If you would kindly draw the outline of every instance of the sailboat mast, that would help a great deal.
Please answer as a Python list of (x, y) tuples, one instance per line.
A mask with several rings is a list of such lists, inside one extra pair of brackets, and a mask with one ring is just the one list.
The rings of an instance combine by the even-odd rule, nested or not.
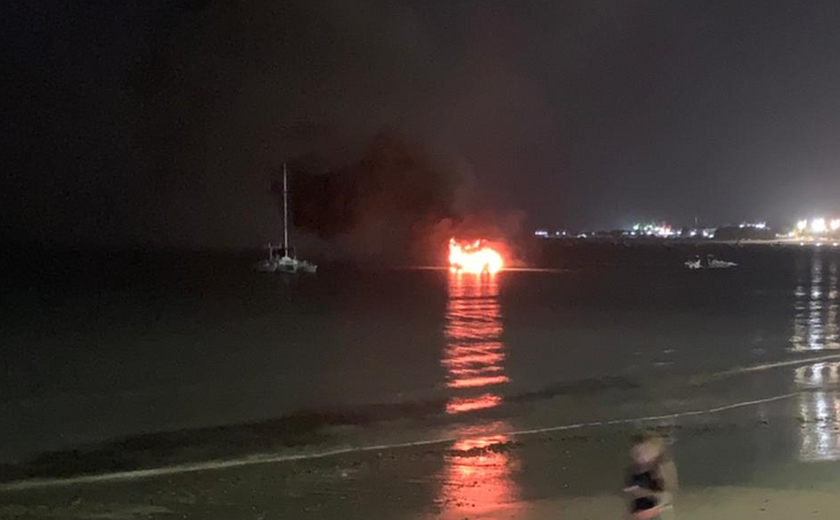
[(288, 197), (287, 174), (286, 164), (284, 162), (283, 167), (283, 193), (284, 215), (284, 256), (289, 256), (288, 249)]

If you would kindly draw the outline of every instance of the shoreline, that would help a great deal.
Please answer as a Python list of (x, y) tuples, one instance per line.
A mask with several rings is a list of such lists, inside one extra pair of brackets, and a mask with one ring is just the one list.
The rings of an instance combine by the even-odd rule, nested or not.
[[(10, 491), (89, 484), (101, 482), (130, 481), (180, 474), (230, 469), (256, 465), (303, 461), (351, 455), (453, 444), (464, 438), (458, 437), (450, 437), (391, 444), (358, 446), (296, 454), (273, 455), (269, 454), (255, 454), (236, 459), (222, 459), (190, 464), (177, 465), (117, 472), (78, 475), (64, 478), (38, 478), (0, 483), (0, 493)], [(584, 429), (625, 425), (640, 425), (668, 420), (674, 420), (703, 415), (709, 415), (776, 402), (797, 396), (801, 392), (792, 392), (764, 398), (738, 402), (711, 408), (640, 417), (632, 417), (558, 425), (532, 429), (506, 431), (502, 433), (511, 439)]]
[[(451, 443), (457, 439), (447, 434), (458, 425), (499, 419), (520, 421), (520, 429), (508, 428), (508, 435), (528, 435), (588, 427), (700, 415), (796, 395), (796, 389), (771, 395), (746, 395), (735, 401), (719, 389), (749, 375), (840, 359), (839, 353), (761, 363), (702, 374), (660, 374), (654, 386), (640, 385), (632, 379), (614, 376), (559, 382), (542, 389), (523, 389), (505, 396), (500, 406), (453, 417), (445, 413), (445, 399), (361, 405), (353, 408), (302, 412), (264, 421), (134, 435), (39, 454), (24, 462), (0, 464), (0, 491), (15, 483), (44, 480), (60, 486), (62, 481), (81, 482), (151, 476), (331, 456), (354, 452)], [(622, 403), (623, 416), (583, 413), (573, 407), (577, 401), (590, 403), (590, 409)], [(682, 396), (666, 408), (641, 405), (656, 394), (667, 400)], [(396, 427), (401, 435), (389, 436), (386, 432)], [(705, 400), (691, 395), (702, 389)], [(546, 417), (562, 418), (562, 423), (547, 421)], [(417, 438), (418, 431), (427, 435)]]
[[(40, 519), (93, 517), (130, 518), (309, 518), (327, 519), (356, 518), (469, 520), (511, 518), (534, 520), (562, 517), (603, 518), (621, 516), (624, 506), (620, 498), (621, 478), (631, 431), (646, 424), (631, 421), (621, 424), (585, 425), (572, 431), (536, 432), (525, 437), (499, 431), (499, 421), (490, 421), (472, 431), (472, 435), (441, 444), (340, 454), (333, 457), (224, 468), (204, 472), (157, 475), (141, 480), (78, 482), (61, 487), (1, 490), (0, 518), (17, 517)], [(713, 414), (651, 419), (656, 426), (669, 435), (683, 486), (676, 503), (679, 518), (787, 519), (807, 514), (809, 518), (827, 518), (840, 502), (840, 476), (834, 476), (832, 462), (812, 463), (789, 455), (799, 449), (789, 434), (801, 425), (789, 414), (794, 396), (744, 407), (721, 410)]]
[[(478, 420), (452, 425), (448, 434), (427, 442), (405, 442), (403, 446), (374, 445), (294, 458), (245, 459), (199, 469), (85, 477), (69, 481), (8, 483), (0, 488), (0, 518), (54, 519), (59, 518), (189, 518), (217, 520), (285, 518), (419, 520), (496, 520), (504, 518), (535, 520), (563, 517), (599, 518), (620, 517), (625, 509), (619, 493), (631, 433), (640, 428), (657, 428), (668, 436), (683, 486), (675, 506), (679, 519), (725, 518), (779, 520), (802, 516), (823, 519), (840, 506), (840, 477), (834, 470), (840, 455), (840, 391), (834, 376), (840, 365), (821, 356), (802, 360), (801, 364), (763, 367), (699, 383), (686, 382), (681, 390), (669, 385), (609, 391), (596, 400), (584, 396), (563, 396), (525, 405), (517, 414), (488, 415)], [(611, 413), (596, 420), (558, 424), (563, 418), (581, 416), (600, 403)], [(642, 401), (615, 401), (629, 391)], [(524, 428), (536, 419), (547, 421), (541, 428)]]

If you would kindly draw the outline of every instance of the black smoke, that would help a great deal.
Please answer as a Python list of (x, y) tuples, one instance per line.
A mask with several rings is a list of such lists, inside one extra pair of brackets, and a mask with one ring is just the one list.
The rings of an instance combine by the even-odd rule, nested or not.
[[(288, 161), (291, 221), (296, 231), (313, 235), (329, 245), (331, 250), (355, 257), (376, 257), (388, 260), (417, 259), (427, 250), (429, 235), (443, 224), (452, 230), (471, 218), (479, 201), (468, 166), (456, 157), (431, 153), (422, 143), (414, 142), (395, 130), (384, 130), (377, 133), (366, 146), (360, 158), (345, 165), (333, 168), (317, 154), (306, 154)], [(282, 177), (279, 170), (270, 187), (278, 206), (282, 210)]]

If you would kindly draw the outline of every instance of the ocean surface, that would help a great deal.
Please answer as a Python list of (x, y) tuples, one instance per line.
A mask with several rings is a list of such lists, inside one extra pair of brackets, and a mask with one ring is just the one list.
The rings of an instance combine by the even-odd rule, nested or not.
[[(491, 412), (510, 402), (538, 403), (568, 392), (633, 387), (651, 382), (714, 376), (812, 356), (840, 355), (840, 252), (832, 248), (748, 247), (576, 246), (546, 245), (528, 268), (482, 276), (452, 274), (444, 269), (394, 268), (361, 269), (346, 265), (323, 265), (318, 275), (294, 278), (256, 273), (251, 269), (260, 253), (95, 251), (40, 251), (12, 261), (5, 273), (0, 322), (0, 462), (20, 462), (42, 452), (89, 446), (115, 438), (323, 414), (353, 419), (375, 411), (391, 420), (431, 416), (436, 421)], [(692, 271), (681, 265), (689, 254), (700, 250), (740, 264), (732, 269)], [(838, 378), (838, 363), (827, 361), (818, 366), (819, 377)]]

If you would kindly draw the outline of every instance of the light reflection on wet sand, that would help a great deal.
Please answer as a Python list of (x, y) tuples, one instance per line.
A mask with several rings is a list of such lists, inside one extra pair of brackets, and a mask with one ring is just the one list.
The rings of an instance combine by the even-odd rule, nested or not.
[[(446, 371), (446, 385), (452, 392), (446, 407), (446, 412), (453, 415), (500, 406), (503, 399), (499, 387), (510, 381), (504, 370), (505, 351), (502, 339), (502, 315), (499, 300), (499, 275), (475, 275), (450, 273), (445, 333), (446, 343), (442, 364)], [(487, 519), (508, 518), (515, 514), (518, 502), (519, 489), (511, 474), (517, 469), (519, 461), (509, 450), (511, 441), (505, 433), (512, 428), (505, 420), (492, 423), (457, 427), (451, 434), (458, 439), (448, 450), (440, 477), (441, 487), (436, 501), (444, 518), (478, 517)]]
[(840, 396), (837, 386), (840, 381), (840, 362), (823, 362), (800, 367), (795, 370), (794, 382), (804, 390), (799, 396), (800, 437), (799, 458), (804, 462), (836, 460), (840, 459)]
[(445, 457), (445, 464), (441, 480), (442, 484), (437, 502), (444, 517), (461, 519), (467, 516), (489, 519), (514, 517), (519, 508), (519, 488), (512, 476), (512, 472), (518, 470), (519, 460), (509, 451), (510, 441), (507, 435), (492, 432), (503, 431), (509, 427), (505, 422), (500, 422), (473, 428), (467, 428), (461, 431), (463, 439), (455, 443)]

